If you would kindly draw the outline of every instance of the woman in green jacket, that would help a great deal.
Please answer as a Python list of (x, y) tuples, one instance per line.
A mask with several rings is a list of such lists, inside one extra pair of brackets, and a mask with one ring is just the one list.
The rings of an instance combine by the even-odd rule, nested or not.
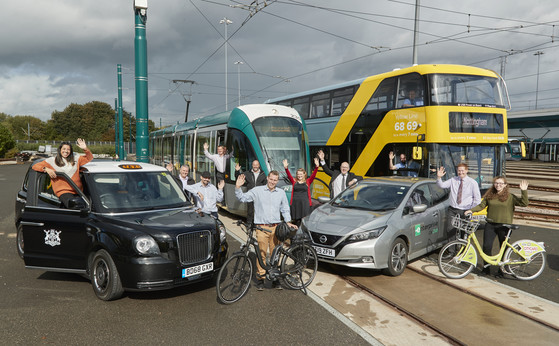
[[(484, 229), (483, 246), (484, 254), (491, 255), (492, 250), (495, 237), (498, 236), (500, 247), (505, 239), (509, 228), (503, 226), (503, 224), (512, 224), (515, 206), (520, 206), (525, 207), (529, 203), (527, 191), (528, 187), (528, 181), (522, 180), (520, 184), (521, 194), (521, 198), (509, 192), (508, 184), (505, 177), (499, 176), (494, 178), (492, 187), (485, 193), (480, 204), (465, 212), (465, 216), (475, 212), (480, 211), (487, 207), (487, 221)], [(490, 267), (486, 267), (483, 271), (485, 274), (489, 274)]]

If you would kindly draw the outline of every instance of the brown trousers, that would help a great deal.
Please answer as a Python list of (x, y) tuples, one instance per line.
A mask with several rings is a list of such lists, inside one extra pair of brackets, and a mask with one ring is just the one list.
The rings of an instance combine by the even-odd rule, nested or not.
[[(264, 263), (266, 263), (266, 258), (269, 253), (270, 256), (273, 250), (279, 243), (279, 242), (275, 236), (275, 230), (276, 226), (272, 227), (258, 225), (263, 228), (269, 230), (273, 233), (266, 232), (256, 229), (256, 238), (258, 242), (260, 251), (260, 255)], [(262, 268), (259, 262), (257, 260), (257, 278), (262, 280), (265, 278), (266, 270)]]

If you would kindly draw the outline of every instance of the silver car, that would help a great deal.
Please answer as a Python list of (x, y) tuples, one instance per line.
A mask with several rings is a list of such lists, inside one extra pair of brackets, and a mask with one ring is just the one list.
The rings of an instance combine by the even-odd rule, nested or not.
[(313, 244), (321, 261), (334, 264), (356, 268), (377, 269), (385, 269), (389, 275), (396, 276), (403, 272), (408, 261), (439, 248), (447, 242), (447, 233), (444, 228), (448, 201), (448, 192), (438, 187), (433, 179), (394, 176), (365, 179), (344, 191), (331, 201), (327, 198), (320, 196), (319, 201), (327, 203), (319, 207), (303, 220), (302, 226), (310, 231)]

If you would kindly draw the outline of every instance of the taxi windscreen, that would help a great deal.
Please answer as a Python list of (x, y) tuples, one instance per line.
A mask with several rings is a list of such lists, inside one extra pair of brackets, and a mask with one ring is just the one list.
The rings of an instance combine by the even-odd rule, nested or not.
[(188, 202), (184, 194), (170, 175), (164, 172), (148, 172), (129, 171), (120, 173), (96, 173), (91, 175), (88, 180), (88, 185), (94, 205), (96, 210), (103, 212), (119, 212), (169, 208), (185, 206)]

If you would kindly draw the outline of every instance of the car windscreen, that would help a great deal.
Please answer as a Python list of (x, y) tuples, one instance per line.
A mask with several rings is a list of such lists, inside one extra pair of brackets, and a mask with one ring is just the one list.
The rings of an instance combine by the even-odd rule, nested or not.
[(186, 197), (169, 173), (163, 172), (129, 172), (111, 173), (96, 173), (91, 175), (88, 180), (90, 185), (89, 188), (94, 205), (95, 210), (102, 212), (122, 212), (181, 207), (187, 205), (187, 201)]
[(346, 190), (339, 195), (335, 199), (331, 204), (335, 206), (345, 208), (353, 208), (374, 211), (384, 211), (394, 209), (399, 206), (409, 189), (409, 186), (394, 184), (364, 183), (360, 183)]

